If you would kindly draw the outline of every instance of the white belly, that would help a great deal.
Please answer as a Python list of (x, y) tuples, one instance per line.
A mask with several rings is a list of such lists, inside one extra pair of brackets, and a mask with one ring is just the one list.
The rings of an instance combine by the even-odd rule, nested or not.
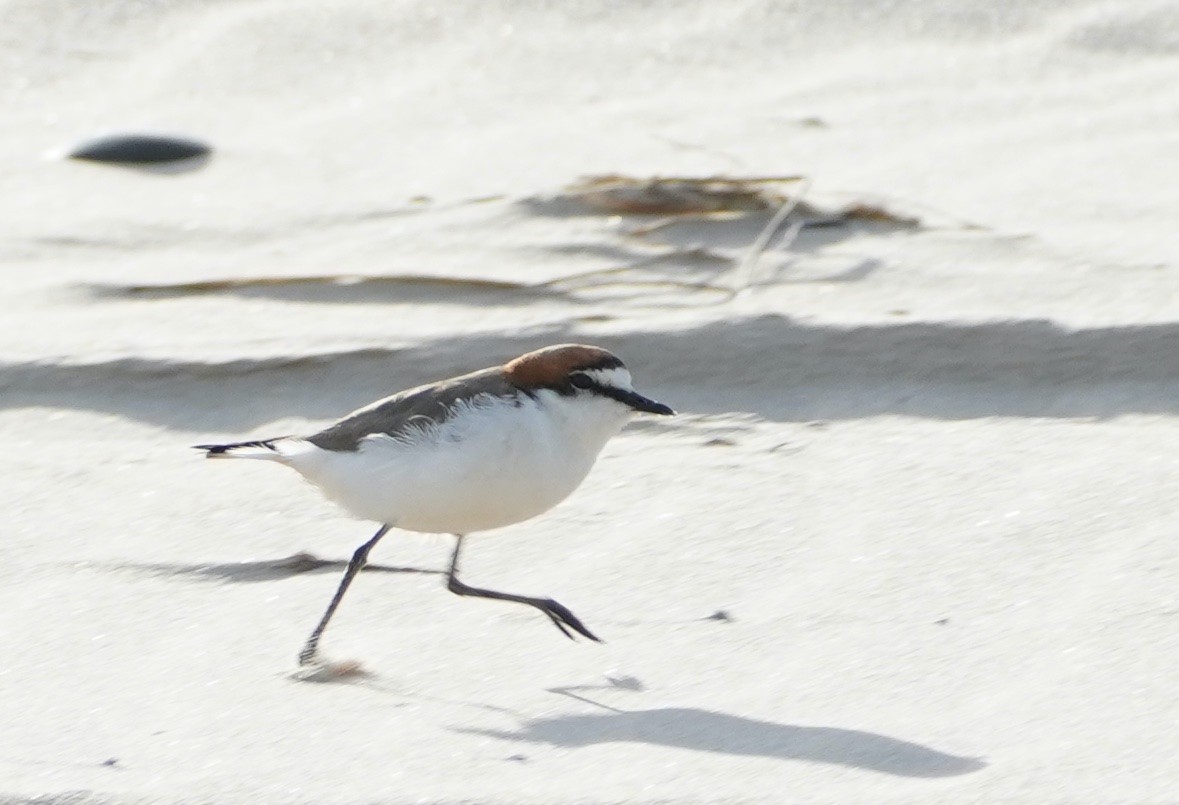
[(305, 443), (285, 461), (352, 515), (419, 532), (464, 534), (501, 527), (526, 520), (550, 509), (574, 491), (587, 474), (605, 442), (622, 428), (627, 416), (620, 406), (604, 401), (587, 411), (546, 391), (536, 400), (526, 399), (521, 407), (497, 403), (476, 406), (453, 417), (440, 427), (425, 428), (412, 439), (399, 439), (382, 435), (366, 438), (357, 452), (328, 452)]

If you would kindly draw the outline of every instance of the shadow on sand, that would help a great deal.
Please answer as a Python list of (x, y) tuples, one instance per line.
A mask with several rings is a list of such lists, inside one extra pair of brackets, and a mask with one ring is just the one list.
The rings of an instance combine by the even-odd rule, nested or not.
[[(262, 560), (216, 563), (149, 563), (133, 562), (87, 563), (87, 566), (103, 570), (124, 570), (159, 577), (190, 578), (214, 582), (233, 583), (249, 583), (275, 581), (310, 573), (342, 572), (347, 566), (348, 560), (323, 559), (306, 552), (302, 552), (291, 556), (275, 560)], [(362, 573), (379, 573), (443, 575), (443, 571), (408, 567), (373, 564), (368, 564), (362, 569)]]
[(525, 720), (517, 731), (463, 729), (459, 732), (515, 741), (571, 748), (610, 743), (638, 743), (741, 756), (751, 756), (839, 765), (912, 778), (937, 778), (967, 774), (987, 767), (983, 760), (949, 754), (922, 745), (866, 731), (828, 727), (814, 727), (774, 723), (695, 708), (662, 708), (636, 711), (562, 715)]
[[(750, 412), (775, 421), (843, 420), (891, 414), (949, 420), (996, 416), (1037, 417), (1107, 417), (1128, 414), (1175, 414), (1179, 409), (1179, 325), (1159, 324), (1068, 330), (1045, 321), (958, 323), (905, 323), (843, 327), (815, 324), (776, 314), (710, 323), (689, 330), (593, 339), (621, 354), (635, 370), (641, 389), (686, 413)], [(128, 358), (88, 364), (0, 363), (0, 408), (42, 406), (103, 411), (202, 435), (246, 433), (280, 415), (326, 420), (400, 389), (493, 364), (541, 345), (583, 338), (571, 324), (524, 336), (459, 336), (410, 349), (371, 349), (212, 363)]]

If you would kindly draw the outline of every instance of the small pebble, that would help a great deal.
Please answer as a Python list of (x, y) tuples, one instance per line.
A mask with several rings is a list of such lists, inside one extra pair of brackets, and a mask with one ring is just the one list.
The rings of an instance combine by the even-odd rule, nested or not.
[(197, 140), (160, 134), (110, 134), (83, 141), (69, 150), (67, 154), (68, 158), (114, 164), (139, 165), (156, 165), (206, 157), (211, 154), (211, 147)]

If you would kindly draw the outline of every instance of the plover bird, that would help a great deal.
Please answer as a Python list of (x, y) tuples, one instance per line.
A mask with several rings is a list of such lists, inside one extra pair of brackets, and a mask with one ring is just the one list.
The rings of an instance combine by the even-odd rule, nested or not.
[(553, 508), (579, 486), (607, 441), (619, 432), (634, 411), (670, 416), (672, 409), (634, 391), (630, 374), (620, 359), (601, 347), (566, 344), (530, 352), (503, 365), (404, 391), (360, 408), (316, 434), (197, 446), (210, 458), (262, 459), (291, 467), (349, 513), (381, 524), (375, 535), (355, 551), (329, 605), (298, 656), (301, 667), (314, 661), (321, 637), (345, 593), (375, 545), (392, 528), (453, 535), (457, 538), (446, 577), (452, 593), (525, 604), (541, 611), (571, 640), (571, 631), (601, 642), (571, 611), (556, 601), (470, 587), (456, 577), (465, 536), (522, 522)]

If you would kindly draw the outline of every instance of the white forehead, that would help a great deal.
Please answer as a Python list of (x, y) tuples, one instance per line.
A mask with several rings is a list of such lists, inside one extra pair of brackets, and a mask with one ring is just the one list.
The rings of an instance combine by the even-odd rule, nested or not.
[(628, 390), (632, 389), (632, 380), (631, 375), (625, 367), (617, 367), (613, 368), (579, 370), (601, 385)]

